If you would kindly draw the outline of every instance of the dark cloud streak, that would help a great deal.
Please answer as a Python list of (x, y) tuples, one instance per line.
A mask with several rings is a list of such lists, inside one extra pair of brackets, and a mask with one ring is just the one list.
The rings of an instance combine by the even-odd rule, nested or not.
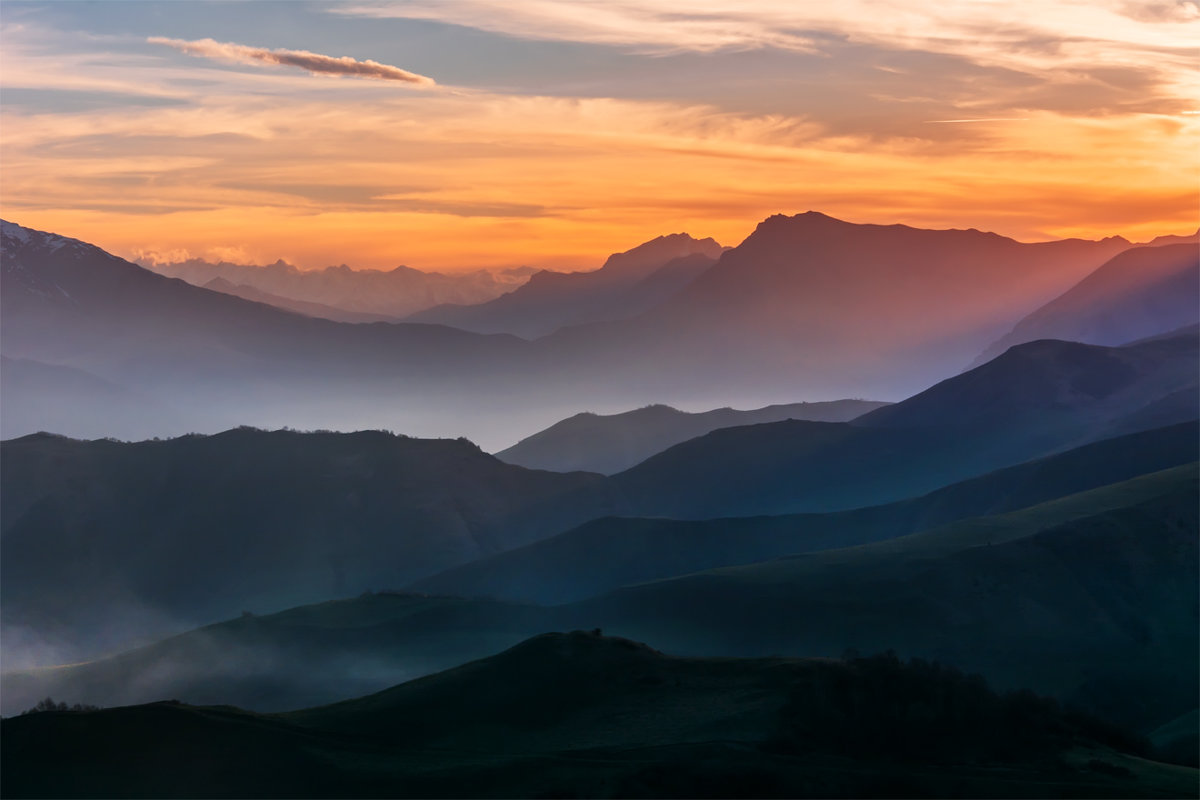
[(296, 67), (314, 74), (338, 77), (345, 76), (400, 82), (418, 86), (432, 86), (435, 82), (431, 78), (396, 67), (371, 60), (360, 61), (350, 57), (334, 57), (306, 51), (281, 49), (273, 50), (205, 39), (191, 41), (161, 37), (148, 37), (148, 43), (164, 45), (193, 56), (246, 64), (260, 63)]

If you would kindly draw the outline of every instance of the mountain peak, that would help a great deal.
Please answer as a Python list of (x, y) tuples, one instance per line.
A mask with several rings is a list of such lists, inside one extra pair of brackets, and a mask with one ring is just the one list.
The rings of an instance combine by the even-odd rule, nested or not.
[(810, 210), (796, 215), (775, 214), (768, 217), (759, 223), (751, 237), (766, 235), (793, 235), (797, 233), (820, 232), (842, 229), (853, 227), (854, 223), (844, 221), (814, 210)]
[(686, 233), (674, 233), (657, 237), (624, 252), (611, 255), (600, 270), (609, 275), (639, 273), (649, 274), (667, 262), (682, 257), (699, 254), (715, 260), (725, 249), (712, 238), (697, 239)]
[(222, 277), (218, 276), (204, 284), (202, 288), (228, 293), (231, 290), (238, 288), (235, 284)]
[(48, 248), (52, 253), (67, 245), (89, 246), (78, 240), (52, 233), (27, 228), (18, 224), (5, 220), (0, 220), (0, 235), (6, 248), (33, 246)]

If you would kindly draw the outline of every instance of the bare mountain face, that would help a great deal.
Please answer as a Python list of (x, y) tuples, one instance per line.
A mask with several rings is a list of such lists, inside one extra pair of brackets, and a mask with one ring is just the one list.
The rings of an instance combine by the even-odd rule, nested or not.
[(444, 324), (479, 333), (510, 333), (530, 339), (546, 335), (565, 326), (629, 318), (653, 308), (680, 291), (715, 262), (724, 249), (711, 238), (698, 240), (684, 233), (658, 237), (630, 250), (612, 255), (598, 271), (571, 273), (539, 272), (520, 288), (488, 302), (473, 306), (451, 305), (438, 306), (412, 315), (408, 321)]
[[(192, 259), (181, 262), (145, 265), (155, 272), (202, 286), (219, 277), (236, 286), (247, 286), (283, 300), (323, 304), (347, 312), (372, 315), (377, 318), (395, 320), (422, 309), (445, 303), (477, 303), (487, 301), (522, 284), (535, 270), (528, 268), (498, 271), (478, 270), (456, 274), (427, 272), (400, 265), (390, 270), (352, 269), (345, 264), (317, 270), (303, 270), (281, 260), (266, 266), (248, 265)], [(340, 317), (312, 314), (333, 319)], [(286, 308), (290, 306), (272, 302)]]
[(1018, 322), (1012, 331), (988, 347), (976, 360), (976, 365), (990, 360), (1011, 346), (1036, 339), (1059, 339), (1112, 346), (1167, 332), (1200, 322), (1200, 245), (1173, 241), (1185, 237), (1159, 237), (1171, 243), (1130, 249), (1119, 254), (1066, 292)]

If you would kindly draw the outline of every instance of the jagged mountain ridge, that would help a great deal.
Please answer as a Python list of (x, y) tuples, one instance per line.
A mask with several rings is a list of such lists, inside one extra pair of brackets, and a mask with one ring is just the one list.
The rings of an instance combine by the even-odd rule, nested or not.
[(395, 321), (413, 312), (447, 302), (471, 303), (489, 300), (522, 284), (536, 270), (525, 268), (497, 271), (480, 270), (451, 274), (424, 271), (401, 265), (390, 270), (368, 269), (352, 269), (345, 264), (313, 270), (302, 270), (282, 260), (263, 266), (191, 259), (183, 262), (143, 263), (145, 267), (165, 276), (180, 278), (194, 285), (203, 286), (218, 278), (236, 285), (248, 286), (285, 301), (317, 303), (347, 312)]
[(526, 284), (489, 302), (476, 305), (439, 306), (411, 315), (408, 321), (444, 324), (479, 333), (510, 333), (529, 339), (547, 335), (562, 327), (628, 318), (652, 309), (681, 290), (697, 276), (712, 265), (724, 249), (713, 238), (695, 239), (684, 232), (660, 237), (608, 258), (602, 268), (590, 272), (558, 273), (545, 271), (534, 274)]

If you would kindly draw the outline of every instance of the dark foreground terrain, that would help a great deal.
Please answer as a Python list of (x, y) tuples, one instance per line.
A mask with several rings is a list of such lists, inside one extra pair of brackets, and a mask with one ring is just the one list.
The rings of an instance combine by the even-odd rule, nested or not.
[(34, 713), (2, 721), (4, 797), (506, 797), (782, 796), (788, 797), (1195, 797), (1197, 770), (1149, 761), (1150, 743), (1026, 692), (995, 694), (981, 680), (926, 661), (902, 662), (892, 655), (845, 659), (687, 659), (670, 657), (628, 640), (576, 632), (536, 636), (500, 654), (355, 700), (284, 714), (254, 714), (230, 706), (198, 707), (169, 702), (94, 711)]

